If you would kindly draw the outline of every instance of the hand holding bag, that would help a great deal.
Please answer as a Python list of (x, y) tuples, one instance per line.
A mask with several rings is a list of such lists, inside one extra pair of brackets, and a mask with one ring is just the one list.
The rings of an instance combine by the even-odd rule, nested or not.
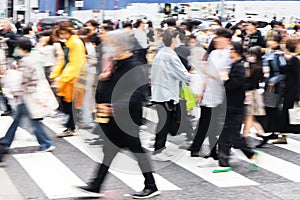
[(189, 86), (185, 86), (180, 89), (180, 97), (186, 101), (186, 110), (188, 111), (192, 109), (197, 106), (197, 102), (196, 95), (192, 93), (192, 92)]
[(292, 125), (300, 125), (300, 101), (296, 103), (295, 103), (293, 108), (289, 109), (288, 108), (289, 118), (289, 123)]

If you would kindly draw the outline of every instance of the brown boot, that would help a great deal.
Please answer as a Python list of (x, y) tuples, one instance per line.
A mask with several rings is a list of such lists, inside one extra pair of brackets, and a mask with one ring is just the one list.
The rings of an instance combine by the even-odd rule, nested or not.
[(286, 135), (281, 135), (283, 136), (279, 138), (275, 141), (271, 143), (273, 144), (287, 144), (287, 139)]

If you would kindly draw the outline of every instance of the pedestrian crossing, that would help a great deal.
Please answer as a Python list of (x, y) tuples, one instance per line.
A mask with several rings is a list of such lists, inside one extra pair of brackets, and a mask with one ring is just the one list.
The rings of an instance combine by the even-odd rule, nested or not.
[[(182, 191), (186, 189), (186, 185), (182, 184), (181, 174), (177, 174), (178, 178), (171, 178), (170, 174), (165, 172), (169, 165), (188, 172), (188, 177), (201, 183), (206, 182), (212, 186), (218, 188), (242, 187), (247, 186), (259, 186), (265, 183), (256, 178), (259, 174), (268, 174), (268, 176), (281, 177), (292, 183), (300, 183), (300, 162), (298, 162), (300, 157), (300, 141), (288, 137), (288, 145), (271, 145), (274, 151), (286, 150), (294, 156), (297, 161), (293, 163), (283, 159), (284, 155), (278, 157), (273, 154), (262, 149), (260, 152), (259, 169), (254, 171), (250, 169), (243, 169), (248, 160), (238, 149), (235, 154), (241, 164), (242, 170), (234, 170), (227, 173), (213, 174), (211, 167), (200, 168), (196, 166), (200, 159), (190, 157), (189, 152), (179, 148), (179, 145), (172, 142), (167, 142), (167, 148), (172, 151), (177, 155), (172, 161), (165, 164), (161, 162), (153, 161), (153, 165), (157, 170), (155, 174), (155, 178), (159, 190), (164, 191)], [(43, 153), (24, 153), (12, 154), (12, 158), (15, 159), (30, 177), (43, 192), (48, 199), (57, 199), (79, 197), (85, 197), (87, 194), (77, 189), (75, 185), (84, 185), (87, 179), (79, 175), (73, 170), (69, 166), (57, 153), (58, 149), (53, 152)], [(136, 162), (127, 152), (120, 152), (112, 164), (110, 173), (130, 189), (128, 193), (132, 190), (137, 192), (143, 188), (143, 179)], [(73, 146), (79, 152), (95, 162), (101, 162), (103, 155), (101, 147), (92, 147), (86, 144), (86, 140), (95, 138), (96, 136), (84, 130), (79, 130), (77, 136), (62, 138), (67, 144)], [(16, 137), (11, 148), (38, 147), (38, 144), (34, 136), (26, 130), (19, 127), (17, 130)], [(60, 132), (64, 129), (59, 123), (58, 119), (50, 118), (45, 118), (43, 121), (44, 125), (52, 131), (49, 136), (54, 139), (54, 133)], [(12, 117), (4, 116), (0, 118), (0, 138), (4, 135), (9, 126), (12, 121)], [(148, 112), (145, 114), (155, 120), (155, 113)], [(142, 138), (150, 138), (149, 133), (143, 131)], [(73, 155), (75, 160), (77, 155)], [(85, 176), (90, 176), (90, 173)]]

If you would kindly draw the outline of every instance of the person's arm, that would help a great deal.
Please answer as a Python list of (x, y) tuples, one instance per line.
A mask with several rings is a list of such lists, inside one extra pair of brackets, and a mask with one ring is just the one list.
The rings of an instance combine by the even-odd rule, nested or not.
[(174, 58), (169, 58), (170, 66), (171, 66), (170, 71), (174, 76), (175, 78), (179, 80), (187, 83), (190, 82), (192, 75), (187, 71), (185, 67), (182, 63), (178, 56), (174, 56)]

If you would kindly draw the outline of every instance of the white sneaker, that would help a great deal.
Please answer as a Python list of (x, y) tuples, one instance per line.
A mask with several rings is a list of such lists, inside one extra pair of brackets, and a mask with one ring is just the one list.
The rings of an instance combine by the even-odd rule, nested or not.
[(213, 159), (213, 158), (210, 157), (206, 159), (205, 158), (201, 159), (201, 161), (196, 165), (199, 167), (217, 167), (218, 165), (218, 161)]
[(42, 151), (43, 152), (49, 152), (53, 151), (56, 147), (54, 146), (50, 146), (50, 147)]
[(163, 152), (153, 155), (152, 156), (152, 160), (161, 161), (170, 161), (171, 160), (169, 155), (167, 154), (166, 150), (161, 151)]

